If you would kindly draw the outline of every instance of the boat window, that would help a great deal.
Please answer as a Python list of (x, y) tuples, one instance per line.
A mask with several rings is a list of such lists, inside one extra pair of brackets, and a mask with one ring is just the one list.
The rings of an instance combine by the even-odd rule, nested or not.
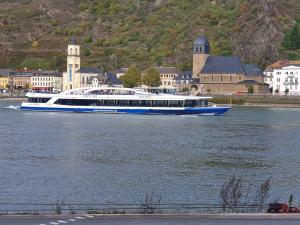
[(129, 100), (117, 100), (116, 102), (116, 106), (129, 106)]
[(169, 108), (170, 107), (182, 107), (183, 105), (183, 101), (172, 100), (168, 101)]
[(51, 98), (28, 98), (28, 102), (33, 103), (44, 103), (48, 102)]
[(208, 100), (199, 100), (197, 106), (203, 107), (204, 106), (208, 106)]
[(100, 101), (99, 100), (87, 99), (59, 99), (53, 104), (68, 105), (85, 106), (98, 106), (100, 105)]
[(167, 107), (168, 106), (168, 102), (163, 100), (154, 100), (153, 103), (153, 107)]
[(103, 106), (115, 106), (115, 101), (113, 100), (103, 100), (102, 103)]
[(152, 101), (148, 100), (141, 100), (140, 103), (140, 107), (151, 107), (152, 105)]
[(139, 101), (137, 100), (130, 100), (129, 103), (130, 106), (137, 107), (139, 106)]
[(195, 100), (185, 100), (184, 106), (187, 107), (195, 107), (197, 105), (197, 101)]

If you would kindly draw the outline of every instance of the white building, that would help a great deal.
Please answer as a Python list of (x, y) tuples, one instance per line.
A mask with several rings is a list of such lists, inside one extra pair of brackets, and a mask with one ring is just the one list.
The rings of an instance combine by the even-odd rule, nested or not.
[(299, 81), (300, 79), (300, 65), (287, 65), (289, 66), (284, 66), (270, 70), (266, 70), (264, 73), (265, 77), (265, 83), (269, 84), (270, 90), (272, 93), (276, 94), (276, 93), (280, 94), (299, 95), (300, 93)]
[(64, 72), (63, 75), (63, 90), (67, 90), (77, 88), (81, 87), (80, 86), (80, 74), (75, 72), (80, 69), (80, 48), (79, 44), (78, 46), (74, 37), (72, 37), (71, 42), (68, 46), (67, 65), (67, 72)]
[(121, 68), (116, 71), (116, 76), (118, 79), (122, 76), (127, 72), (128, 72), (128, 68)]
[(61, 72), (55, 71), (50, 71), (44, 70), (46, 71), (38, 71), (32, 72), (31, 81), (32, 90), (37, 91), (43, 91), (58, 92), (62, 91), (62, 84), (63, 80)]

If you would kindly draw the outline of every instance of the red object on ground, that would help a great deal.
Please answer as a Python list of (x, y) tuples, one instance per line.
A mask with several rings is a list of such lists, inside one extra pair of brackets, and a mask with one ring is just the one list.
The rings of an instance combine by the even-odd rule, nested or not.
[(269, 204), (269, 207), (267, 211), (269, 213), (298, 213), (300, 212), (300, 208), (294, 207), (289, 207), (288, 204), (282, 203), (273, 203)]
[(269, 207), (267, 212), (270, 213), (285, 213), (289, 212), (289, 206), (287, 204), (281, 203), (273, 203), (269, 204)]

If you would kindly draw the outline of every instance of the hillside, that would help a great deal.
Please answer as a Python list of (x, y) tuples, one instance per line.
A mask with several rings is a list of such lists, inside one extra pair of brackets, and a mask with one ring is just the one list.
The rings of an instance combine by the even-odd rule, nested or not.
[[(57, 69), (64, 70), (65, 64), (66, 46), (71, 36), (75, 35), (82, 48), (82, 57), (83, 65), (98, 66), (110, 70), (129, 65), (135, 63), (143, 69), (151, 65), (175, 65), (182, 68), (191, 67), (191, 52), (193, 40), (199, 35), (203, 33), (210, 39), (213, 55), (239, 55), (246, 62), (256, 63), (263, 66), (278, 59), (287, 57), (289, 53), (280, 46), (285, 32), (289, 31), (297, 21), (297, 14), (300, 8), (300, 1), (296, 0), (157, 0), (17, 0), (0, 0), (0, 67), (42, 67), (46, 69)], [(299, 56), (298, 52), (294, 50), (292, 55)]]

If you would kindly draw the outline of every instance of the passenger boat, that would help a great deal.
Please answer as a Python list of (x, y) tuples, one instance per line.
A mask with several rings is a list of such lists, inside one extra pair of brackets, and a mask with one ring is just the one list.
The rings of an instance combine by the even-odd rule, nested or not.
[(119, 113), (146, 114), (164, 114), (187, 115), (223, 115), (231, 108), (228, 106), (222, 106), (210, 105), (208, 102), (212, 97), (190, 96), (176, 95), (177, 94), (150, 93), (146, 91), (138, 89), (121, 88), (113, 87), (90, 87), (88, 88), (80, 88), (70, 90), (56, 94), (44, 93), (34, 93), (30, 92), (26, 94), (28, 101), (21, 104), (20, 109), (26, 111), (56, 111), (79, 112)]

